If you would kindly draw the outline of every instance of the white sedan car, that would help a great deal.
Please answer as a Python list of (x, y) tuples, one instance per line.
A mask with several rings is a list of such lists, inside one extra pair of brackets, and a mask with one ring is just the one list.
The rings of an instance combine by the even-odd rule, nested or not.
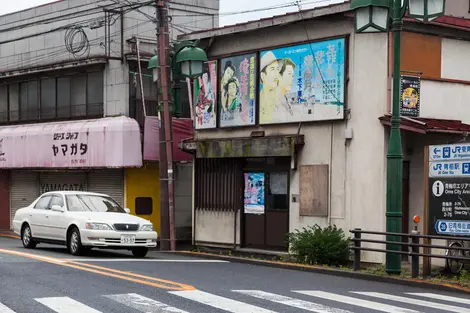
[(158, 236), (151, 222), (142, 218), (129, 214), (130, 209), (124, 209), (108, 195), (88, 192), (60, 191), (44, 193), (31, 204), (27, 207), (17, 210), (13, 220), (14, 232), (20, 235), (25, 248), (35, 248), (38, 243), (45, 243), (66, 245), (72, 255), (79, 255), (92, 248), (121, 249), (131, 250), (135, 257), (145, 257), (149, 248), (156, 247)]

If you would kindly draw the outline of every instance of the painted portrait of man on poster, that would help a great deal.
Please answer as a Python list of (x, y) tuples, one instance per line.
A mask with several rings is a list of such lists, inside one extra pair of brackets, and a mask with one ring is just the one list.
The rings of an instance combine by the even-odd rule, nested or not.
[(342, 119), (344, 115), (344, 111), (345, 39), (341, 38), (295, 46), (279, 48), (260, 52), (260, 98), (260, 124), (270, 124)]

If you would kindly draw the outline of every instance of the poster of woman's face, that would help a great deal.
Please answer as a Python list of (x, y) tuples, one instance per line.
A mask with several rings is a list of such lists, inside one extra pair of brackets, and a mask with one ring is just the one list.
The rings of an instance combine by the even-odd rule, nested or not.
[(202, 129), (215, 128), (217, 119), (216, 103), (217, 103), (216, 93), (217, 83), (217, 61), (209, 61), (204, 63), (203, 68), (203, 76), (196, 78), (196, 92), (195, 115), (195, 129)]
[(255, 114), (256, 104), (255, 106), (257, 87), (255, 82), (256, 76), (256, 54), (249, 54), (247, 55), (237, 56), (226, 58), (221, 60), (220, 84), (219, 89), (220, 90), (219, 105), (220, 127), (230, 127), (237, 126), (254, 125), (255, 121)]

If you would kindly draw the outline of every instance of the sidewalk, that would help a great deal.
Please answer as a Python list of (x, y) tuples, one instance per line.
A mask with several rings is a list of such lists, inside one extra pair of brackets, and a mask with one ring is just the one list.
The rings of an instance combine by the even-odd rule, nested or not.
[[(264, 266), (322, 274), (387, 283), (425, 288), (443, 291), (456, 292), (462, 293), (470, 295), (470, 287), (463, 287), (452, 281), (431, 279), (415, 278), (400, 276), (390, 276), (385, 273), (381, 275), (373, 273), (375, 269), (357, 271), (357, 273), (348, 267), (340, 268), (294, 263), (287, 253), (280, 253), (269, 251), (250, 249), (227, 250), (204, 248), (205, 252), (186, 250), (180, 250), (172, 253), (179, 255), (193, 256), (202, 258), (223, 260), (260, 266)], [(403, 272), (411, 273), (411, 264), (407, 262), (402, 262), (402, 268)]]

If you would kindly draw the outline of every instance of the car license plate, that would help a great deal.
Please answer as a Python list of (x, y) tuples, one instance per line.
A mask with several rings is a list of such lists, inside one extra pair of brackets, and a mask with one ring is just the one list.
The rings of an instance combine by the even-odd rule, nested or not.
[(123, 235), (121, 235), (121, 244), (134, 244), (135, 242), (135, 236)]

